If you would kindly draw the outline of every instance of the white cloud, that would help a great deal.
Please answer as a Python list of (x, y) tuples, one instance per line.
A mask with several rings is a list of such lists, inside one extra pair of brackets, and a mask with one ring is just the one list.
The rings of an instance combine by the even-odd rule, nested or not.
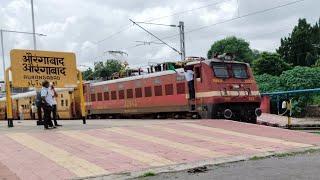
[[(137, 40), (144, 41), (154, 41), (155, 39), (137, 27), (131, 26), (125, 30), (110, 37), (110, 35), (131, 24), (128, 19), (143, 21), (157, 17), (161, 17), (177, 13), (175, 15), (155, 20), (154, 23), (177, 24), (180, 20), (184, 21), (186, 31), (225, 20), (236, 16), (238, 13), (236, 0), (208, 0), (204, 1), (184, 0), (132, 0), (128, 1), (110, 0), (34, 0), (36, 27), (37, 32), (47, 34), (47, 37), (37, 37), (39, 49), (62, 51), (72, 51), (76, 52), (79, 64), (93, 64), (94, 61), (106, 58), (104, 52), (110, 50), (125, 50), (129, 55), (129, 64), (146, 64), (148, 60), (163, 62), (167, 58), (174, 58), (179, 59), (179, 55), (164, 45), (155, 45), (134, 47)], [(224, 37), (234, 35), (242, 37), (250, 41), (252, 48), (263, 50), (273, 50), (278, 46), (280, 38), (288, 34), (297, 21), (299, 17), (306, 18), (314, 23), (319, 17), (318, 9), (320, 2), (315, 0), (309, 0), (290, 6), (227, 23), (209, 27), (201, 30), (186, 34), (186, 41), (187, 55), (194, 56), (206, 56), (207, 51), (213, 42)], [(30, 5), (28, 0), (0, 0), (0, 28), (25, 31), (32, 31)], [(15, 48), (32, 48), (32, 36), (23, 34), (5, 33), (5, 51), (7, 65), (9, 61), (9, 50)], [(249, 0), (239, 0), (240, 10), (240, 15), (286, 3), (292, 0), (271, 0), (265, 1)], [(143, 25), (159, 37), (165, 37), (177, 34), (179, 29), (147, 25)], [(179, 35), (164, 40), (179, 50)], [(93, 43), (108, 37), (105, 41), (98, 44)], [(198, 10), (179, 13), (193, 8)], [(212, 5), (220, 2), (220, 4)]]

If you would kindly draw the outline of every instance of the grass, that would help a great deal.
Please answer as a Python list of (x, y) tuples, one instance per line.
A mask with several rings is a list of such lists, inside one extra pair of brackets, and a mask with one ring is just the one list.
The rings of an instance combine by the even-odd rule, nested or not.
[(268, 158), (273, 157), (281, 158), (293, 156), (298, 155), (311, 153), (320, 152), (320, 149), (310, 149), (308, 150), (299, 152), (295, 152), (281, 153), (276, 154), (268, 156), (263, 157), (257, 156), (255, 156), (249, 159), (250, 160), (259, 160)]
[(147, 172), (142, 175), (138, 177), (140, 178), (147, 177), (155, 176), (155, 173), (153, 172)]
[(256, 156), (252, 157), (248, 160), (255, 160), (253, 161), (258, 160), (259, 160), (267, 158), (268, 157), (263, 157)]

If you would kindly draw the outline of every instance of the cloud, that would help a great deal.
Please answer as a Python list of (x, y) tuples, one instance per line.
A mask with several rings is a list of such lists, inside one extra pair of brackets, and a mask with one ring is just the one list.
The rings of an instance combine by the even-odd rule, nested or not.
[[(153, 61), (161, 62), (167, 59), (179, 59), (180, 55), (164, 45), (157, 45), (136, 46), (136, 41), (153, 41), (157, 40), (129, 22), (129, 18), (139, 21), (146, 21), (155, 18), (154, 23), (177, 24), (181, 21), (185, 21), (185, 28), (186, 32), (197, 28), (226, 20), (236, 16), (246, 14), (294, 1), (292, 0), (270, 0), (266, 1), (248, 0), (235, 0), (145, 0), (132, 0), (128, 1), (110, 0), (39, 0), (34, 1), (35, 9), (36, 31), (48, 35), (44, 37), (37, 37), (38, 49), (60, 51), (72, 51), (76, 52), (78, 64), (90, 65), (95, 61), (107, 58), (109, 55), (105, 52), (111, 50), (123, 50), (129, 54), (128, 60), (131, 65), (141, 65)], [(319, 17), (318, 7), (320, 6), (320, 1), (312, 0), (307, 0), (300, 3), (226, 23), (213, 26), (185, 34), (187, 56), (205, 56), (209, 48), (214, 41), (233, 35), (241, 37), (250, 42), (252, 48), (256, 49), (273, 51), (278, 47), (280, 38), (288, 34), (299, 18), (306, 18), (310, 22), (314, 23)], [(32, 31), (30, 7), (29, 0), (0, 0), (0, 28), (24, 31)], [(15, 48), (23, 48), (32, 49), (32, 35), (5, 33), (5, 45), (6, 63), (9, 64), (9, 50)], [(177, 28), (147, 25), (142, 25), (159, 37), (173, 36), (175, 37), (163, 39), (169, 44), (179, 50), (179, 37)], [(95, 42), (105, 39), (99, 43)], [(2, 75), (0, 71), (0, 80)]]

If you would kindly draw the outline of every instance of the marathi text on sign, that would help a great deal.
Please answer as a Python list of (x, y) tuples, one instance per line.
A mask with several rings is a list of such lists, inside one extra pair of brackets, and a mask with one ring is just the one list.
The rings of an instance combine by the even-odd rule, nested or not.
[(51, 52), (47, 51), (16, 50), (11, 50), (11, 60), (12, 68), (11, 68), (13, 80), (13, 85), (16, 87), (40, 87), (42, 82), (42, 81), (46, 80), (54, 83), (58, 87), (69, 87), (76, 86), (77, 81), (76, 72), (76, 66), (75, 57), (74, 53)]

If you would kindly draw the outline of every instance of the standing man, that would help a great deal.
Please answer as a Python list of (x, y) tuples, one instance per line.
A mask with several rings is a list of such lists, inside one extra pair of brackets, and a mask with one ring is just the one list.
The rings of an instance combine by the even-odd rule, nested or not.
[(37, 125), (43, 125), (42, 116), (42, 105), (43, 107), (42, 102), (41, 91), (37, 91), (36, 94), (36, 98), (35, 103), (37, 110), (37, 114), (38, 118)]
[(37, 111), (37, 108), (34, 102), (33, 102), (31, 106), (31, 119), (35, 120), (35, 115)]
[(23, 120), (24, 120), (24, 110), (22, 105), (20, 105), (18, 111), (19, 109), (19, 117), (20, 121)]
[(188, 83), (189, 97), (190, 100), (194, 100), (195, 99), (195, 95), (194, 80), (194, 73), (192, 69), (192, 66), (188, 66), (184, 68), (184, 72), (179, 72), (175, 71), (179, 74), (182, 75), (184, 75), (187, 82)]
[(63, 126), (59, 124), (57, 122), (57, 103), (56, 98), (58, 95), (56, 92), (53, 84), (51, 84), (50, 88), (50, 92), (52, 96), (53, 101), (52, 108), (52, 115), (55, 127), (56, 126)]
[(50, 85), (48, 81), (46, 80), (42, 82), (41, 96), (42, 102), (42, 107), (44, 111), (44, 128), (47, 129), (55, 128), (52, 123), (51, 119), (51, 115), (53, 102), (53, 98), (49, 88)]

